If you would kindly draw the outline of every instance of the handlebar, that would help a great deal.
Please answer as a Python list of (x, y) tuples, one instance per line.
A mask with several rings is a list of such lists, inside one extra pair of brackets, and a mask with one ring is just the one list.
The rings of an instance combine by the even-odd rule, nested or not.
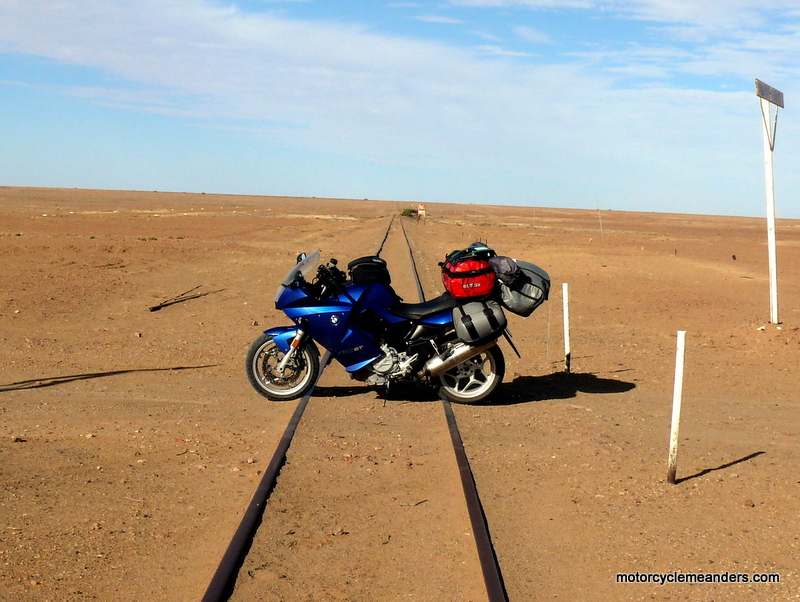
[(346, 281), (346, 275), (337, 267), (338, 261), (332, 258), (327, 265), (320, 264), (317, 269), (317, 274), (316, 283), (320, 288), (319, 295), (324, 297), (330, 292), (340, 293), (344, 291), (344, 285)]

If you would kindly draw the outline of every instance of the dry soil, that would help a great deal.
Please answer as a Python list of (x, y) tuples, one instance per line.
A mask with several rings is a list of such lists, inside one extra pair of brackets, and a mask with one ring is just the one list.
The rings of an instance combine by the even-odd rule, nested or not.
[[(504, 342), (506, 378), (492, 405), (455, 406), (510, 600), (785, 600), (800, 597), (798, 558), (800, 396), (797, 392), (800, 334), (800, 222), (778, 220), (780, 324), (770, 324), (765, 220), (745, 218), (430, 204), (425, 222), (404, 219), (429, 298), (441, 292), (437, 263), (449, 251), (482, 239), (502, 254), (538, 263), (553, 277), (552, 298), (529, 318), (509, 317), (520, 360)], [(412, 203), (0, 187), (0, 417), (0, 598), (11, 600), (200, 600), (296, 404), (267, 402), (251, 389), (242, 370), (245, 351), (263, 329), (287, 322), (273, 307), (273, 292), (299, 251), (319, 249), (343, 262), (374, 252), (390, 219)], [(397, 388), (388, 398), (349, 379), (336, 363), (328, 367), (303, 420), (234, 594), (235, 600), (486, 600), (441, 404), (425, 388)], [(677, 485), (665, 483), (677, 333), (688, 332)], [(618, 584), (617, 573), (747, 574), (751, 583)], [(385, 252), (398, 291), (408, 302), (417, 300), (396, 219)], [(568, 282), (572, 349), (571, 375), (564, 372), (562, 284)], [(755, 574), (779, 573), (780, 584), (752, 583)], [(148, 310), (175, 297), (179, 302)]]

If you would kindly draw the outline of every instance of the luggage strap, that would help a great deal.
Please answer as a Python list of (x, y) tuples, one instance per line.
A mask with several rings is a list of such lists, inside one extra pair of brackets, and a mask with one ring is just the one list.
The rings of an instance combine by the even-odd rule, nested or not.
[[(463, 313), (463, 307), (462, 309), (462, 322), (470, 335), (474, 339), (479, 339), (479, 334), (471, 316), (467, 314)], [(491, 308), (485, 304), (482, 311), (493, 331), (500, 329), (500, 324)]]
[(442, 267), (442, 272), (452, 278), (471, 278), (495, 272), (490, 266), (463, 272), (455, 272), (450, 270), (448, 263), (445, 263)]

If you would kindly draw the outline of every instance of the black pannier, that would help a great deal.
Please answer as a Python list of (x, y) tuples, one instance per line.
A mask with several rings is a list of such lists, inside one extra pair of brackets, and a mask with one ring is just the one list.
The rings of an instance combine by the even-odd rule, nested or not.
[[(548, 299), (550, 287), (550, 278), (546, 271), (534, 264), (522, 261), (515, 261), (505, 258), (493, 258), (490, 262), (498, 274), (498, 296), (501, 304), (511, 312), (525, 317), (530, 316), (536, 308)], [(518, 267), (516, 271), (509, 265), (509, 261)], [(505, 260), (501, 263), (496, 260)]]
[(348, 272), (353, 284), (360, 285), (373, 284), (377, 283), (391, 285), (391, 279), (387, 265), (385, 260), (377, 256), (366, 256), (351, 261), (348, 265)]
[(471, 345), (478, 345), (500, 336), (507, 324), (505, 315), (498, 302), (491, 300), (467, 302), (454, 308), (452, 314), (455, 331), (460, 340)]

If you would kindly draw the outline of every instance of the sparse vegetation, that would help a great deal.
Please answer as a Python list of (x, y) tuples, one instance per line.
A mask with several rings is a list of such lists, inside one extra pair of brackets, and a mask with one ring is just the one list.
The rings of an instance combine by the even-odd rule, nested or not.
[(410, 208), (406, 208), (401, 212), (401, 216), (404, 217), (416, 217), (418, 213), (417, 209)]

